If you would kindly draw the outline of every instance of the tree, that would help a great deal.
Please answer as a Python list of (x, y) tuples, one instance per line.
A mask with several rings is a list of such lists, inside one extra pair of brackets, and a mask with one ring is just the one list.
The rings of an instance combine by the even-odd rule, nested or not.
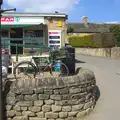
[(73, 33), (74, 29), (69, 25), (67, 29), (67, 34), (72, 33)]
[(120, 47), (120, 25), (115, 24), (110, 27), (110, 32), (112, 32), (116, 41), (116, 45)]

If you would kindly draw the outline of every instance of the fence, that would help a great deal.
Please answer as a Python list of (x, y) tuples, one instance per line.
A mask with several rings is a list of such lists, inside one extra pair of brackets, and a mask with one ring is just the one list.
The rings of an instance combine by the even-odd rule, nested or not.
[[(36, 40), (36, 38), (25, 39), (23, 38), (2, 38), (2, 48), (7, 49), (9, 49), (9, 47), (15, 47), (16, 49), (15, 48), (16, 52), (15, 51), (16, 55), (16, 61), (18, 61), (18, 55), (19, 55), (18, 51), (18, 47), (27, 48), (35, 48), (39, 49), (39, 54), (42, 55), (44, 49), (48, 49), (48, 47), (41, 42), (38, 38)], [(21, 41), (23, 42), (21, 44), (16, 42)], [(13, 43), (10, 42), (13, 41)], [(37, 43), (36, 41), (37, 40)]]
[[(14, 41), (15, 42), (19, 42), (19, 41), (23, 42), (24, 45), (27, 45), (25, 46), (26, 48), (31, 47), (28, 45), (35, 45), (43, 44), (43, 39), (41, 38), (2, 38), (2, 43), (5, 48), (8, 48), (9, 44)], [(36, 47), (37, 47), (38, 46), (36, 46)]]

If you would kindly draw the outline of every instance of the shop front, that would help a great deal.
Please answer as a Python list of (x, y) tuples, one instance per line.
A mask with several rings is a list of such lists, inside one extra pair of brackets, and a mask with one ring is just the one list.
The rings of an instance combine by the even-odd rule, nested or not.
[[(44, 14), (44, 15), (39, 14), (35, 14), (21, 13), (23, 14), (17, 13), (6, 13), (5, 15), (4, 13), (1, 19), (2, 29), (2, 35), (1, 33), (2, 41), (2, 47), (9, 49), (10, 53), (12, 54), (16, 54), (17, 51), (18, 53), (19, 54), (23, 54), (27, 52), (31, 47), (38, 49), (38, 47), (42, 42), (42, 44), (46, 44), (47, 46), (51, 47), (55, 45), (61, 47), (63, 42), (61, 40), (65, 38), (62, 36), (62, 31), (65, 31), (65, 27), (58, 25), (58, 22), (60, 22), (61, 18), (64, 22), (66, 18), (62, 14), (62, 16), (55, 15), (53, 14), (48, 15)], [(54, 24), (56, 24), (55, 22), (57, 18), (57, 25)], [(17, 48), (17, 50), (16, 49), (16, 45), (18, 45)], [(50, 18), (52, 19), (49, 19)]]

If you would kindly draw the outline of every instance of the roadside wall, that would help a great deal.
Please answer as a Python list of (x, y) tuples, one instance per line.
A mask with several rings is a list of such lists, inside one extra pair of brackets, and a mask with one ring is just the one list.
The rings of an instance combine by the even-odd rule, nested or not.
[(113, 48), (75, 48), (76, 54), (86, 55), (93, 56), (107, 57), (116, 58), (120, 58), (120, 47), (115, 47)]
[(120, 47), (113, 47), (115, 48), (111, 48), (111, 57), (114, 58), (120, 58)]
[(106, 57), (110, 57), (111, 55), (110, 49), (111, 50), (110, 48), (75, 48), (76, 54), (86, 55), (93, 56), (97, 56)]
[(8, 87), (6, 84), (5, 95), (5, 101), (6, 105), (5, 107), (7, 120), (74, 120), (78, 120), (82, 117), (89, 114), (93, 109), (96, 103), (95, 98), (96, 84), (95, 77), (92, 71), (83, 69), (80, 69), (79, 73), (76, 75), (70, 77), (58, 78), (46, 78), (40, 79), (40, 78), (25, 80), (24, 78), (20, 78), (20, 80), (12, 82)]

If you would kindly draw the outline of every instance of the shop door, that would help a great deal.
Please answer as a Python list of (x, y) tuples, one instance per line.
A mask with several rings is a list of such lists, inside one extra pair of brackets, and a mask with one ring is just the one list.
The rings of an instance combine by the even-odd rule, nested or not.
[[(11, 28), (10, 37), (11, 38), (10, 43), (12, 43), (20, 45), (20, 44), (23, 45), (23, 38), (22, 40), (23, 36), (23, 28)], [(10, 48), (11, 54), (16, 54), (16, 47), (15, 46), (11, 46)], [(17, 48), (18, 54), (23, 54), (23, 47), (22, 46), (18, 46)]]

